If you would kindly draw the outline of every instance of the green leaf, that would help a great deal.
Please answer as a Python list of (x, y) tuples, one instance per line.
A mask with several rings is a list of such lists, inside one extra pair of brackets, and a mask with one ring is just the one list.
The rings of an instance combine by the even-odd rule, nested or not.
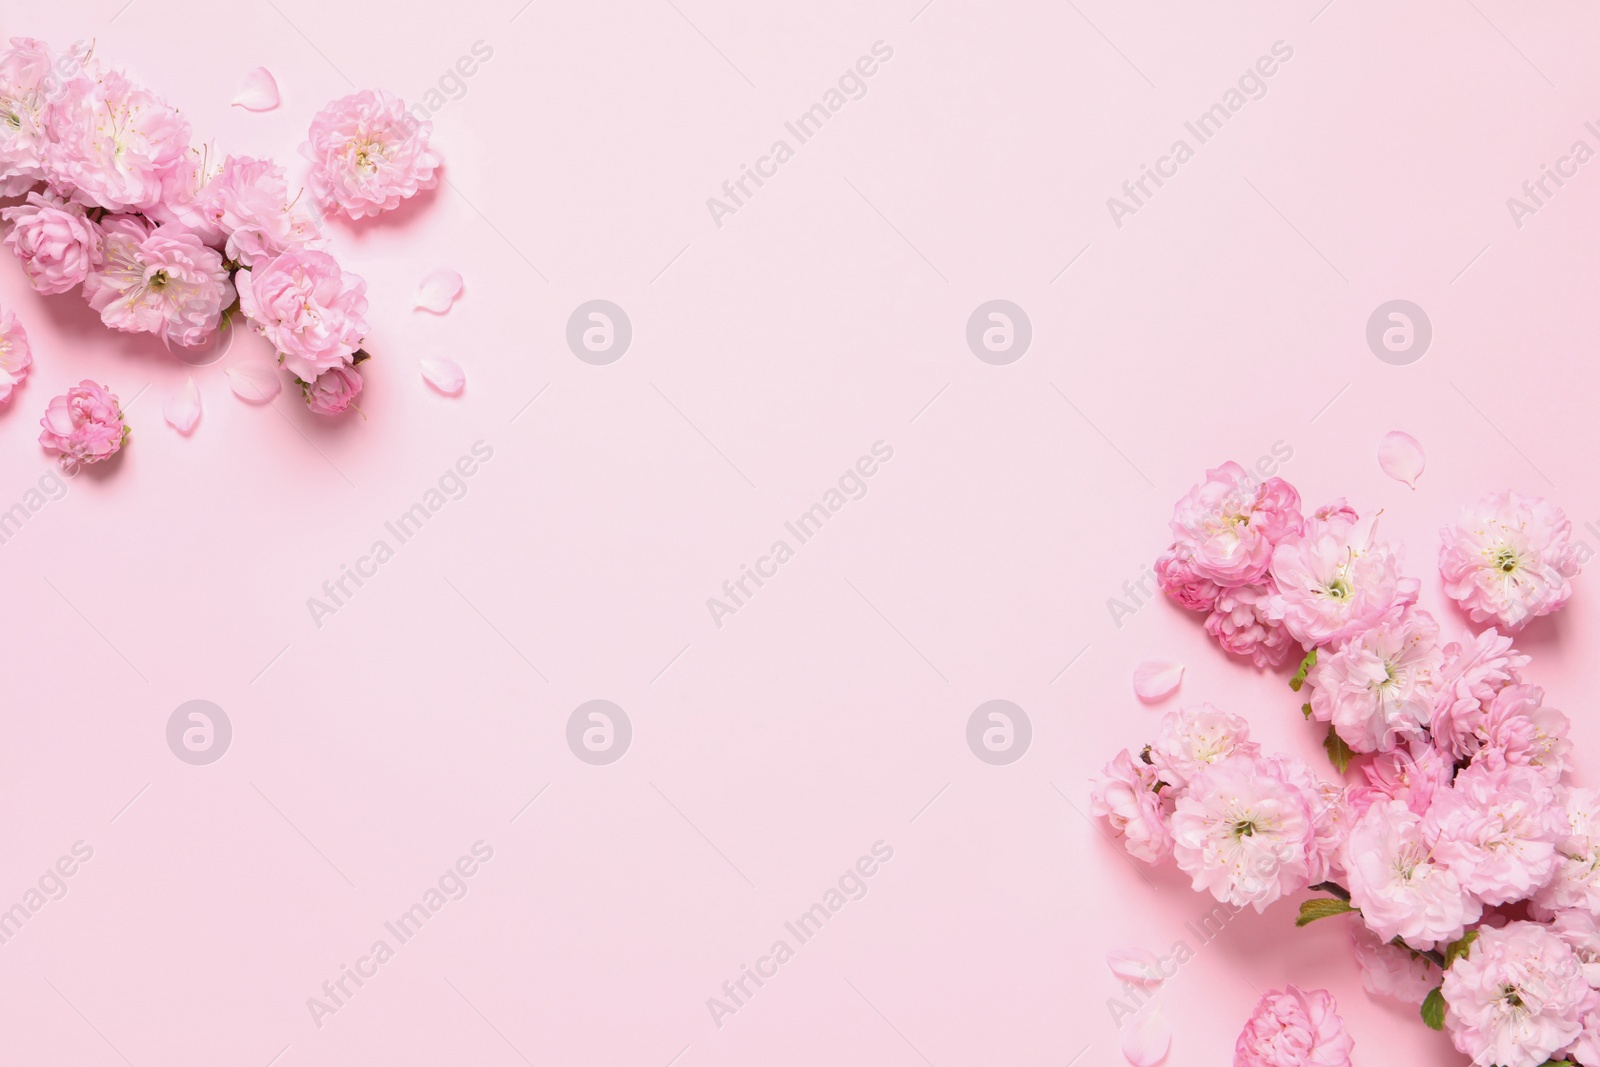
[(1573, 1061), (1565, 1059), (1559, 1061), (1555, 1060), (1546, 1061), (1542, 1067), (1579, 1067)]
[(1302, 902), (1296, 923), (1296, 927), (1303, 927), (1317, 920), (1336, 915), (1358, 911), (1346, 901), (1332, 897), (1318, 897)]
[(1307, 703), (1302, 706), (1302, 712), (1305, 718), (1309, 721), (1313, 715), (1312, 705)]
[(1447, 968), (1459, 958), (1464, 958), (1468, 956), (1472, 945), (1479, 935), (1478, 929), (1467, 932), (1462, 938), (1447, 944), (1444, 954), (1445, 958), (1445, 964)]
[(1442, 992), (1442, 987), (1438, 987), (1429, 992), (1421, 1006), (1421, 1016), (1426, 1025), (1437, 1031), (1441, 1031), (1444, 1026), (1446, 1004)]
[(1350, 762), (1355, 754), (1338, 735), (1335, 728), (1331, 724), (1324, 743), (1324, 747), (1330, 758), (1341, 774), (1346, 771)]
[(1289, 682), (1291, 689), (1297, 693), (1301, 690), (1308, 672), (1315, 664), (1317, 660), (1317, 649), (1313, 648), (1304, 657), (1297, 671)]

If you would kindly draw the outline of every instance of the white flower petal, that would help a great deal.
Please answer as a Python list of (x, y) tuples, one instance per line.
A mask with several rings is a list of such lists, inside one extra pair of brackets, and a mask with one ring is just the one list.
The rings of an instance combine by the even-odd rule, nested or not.
[(1139, 948), (1115, 949), (1107, 954), (1107, 963), (1113, 973), (1121, 978), (1145, 984), (1156, 985), (1162, 981), (1159, 958), (1151, 951)]
[(1160, 660), (1148, 660), (1139, 664), (1133, 675), (1133, 688), (1140, 700), (1148, 702), (1158, 701), (1173, 692), (1179, 685), (1184, 669), (1182, 665)]
[(200, 419), (202, 411), (201, 397), (193, 377), (189, 376), (183, 385), (168, 396), (163, 407), (164, 419), (181, 434), (187, 435), (191, 432)]
[(1171, 1040), (1171, 1028), (1159, 1007), (1148, 1007), (1133, 1018), (1123, 1030), (1121, 1041), (1122, 1052), (1127, 1060), (1136, 1067), (1153, 1067), (1165, 1058), (1170, 1048)]
[(282, 384), (276, 365), (263, 361), (247, 361), (229, 368), (227, 372), (233, 392), (242, 399), (254, 403), (263, 403), (272, 399), (280, 392)]
[(432, 272), (422, 279), (417, 292), (415, 307), (441, 314), (449, 310), (463, 289), (463, 280), (460, 274), (447, 268), (442, 268)]
[(279, 91), (273, 75), (263, 66), (247, 73), (241, 92), (230, 102), (235, 106), (239, 106), (251, 111), (266, 111), (277, 107), (280, 101)]
[(1380, 468), (1389, 476), (1415, 489), (1417, 480), (1423, 472), (1425, 465), (1425, 455), (1421, 445), (1413, 436), (1401, 431), (1391, 431), (1380, 442), (1378, 453)]
[(424, 379), (437, 390), (446, 395), (457, 395), (464, 388), (465, 382), (464, 370), (455, 361), (444, 357), (427, 357), (420, 361), (421, 372)]

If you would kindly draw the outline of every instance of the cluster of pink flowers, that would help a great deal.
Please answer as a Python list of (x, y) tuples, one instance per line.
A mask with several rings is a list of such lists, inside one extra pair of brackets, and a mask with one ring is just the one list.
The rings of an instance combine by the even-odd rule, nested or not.
[[(1447, 593), (1473, 621), (1497, 626), (1445, 642), (1437, 619), (1418, 606), (1419, 582), (1401, 574), (1398, 554), (1344, 501), (1302, 516), (1296, 491), (1278, 478), (1258, 485), (1228, 463), (1179, 501), (1172, 526), (1178, 537), (1157, 568), (1167, 592), (1189, 608), (1211, 612), (1206, 627), (1230, 650), (1263, 665), (1282, 663), (1287, 646), (1306, 652), (1294, 680), (1306, 717), (1328, 724), (1325, 746), (1341, 776), (1355, 760), (1357, 778), (1327, 782), (1297, 760), (1263, 756), (1242, 718), (1205, 705), (1169, 712), (1143, 750), (1120, 752), (1094, 784), (1091, 804), (1132, 856), (1150, 864), (1169, 860), (1220, 901), (1258, 908), (1309, 889), (1326, 893), (1302, 904), (1301, 924), (1334, 914), (1354, 913), (1353, 946), (1367, 990), (1412, 1002), (1479, 1067), (1537, 1067), (1553, 1059), (1600, 1067), (1600, 792), (1569, 782), (1569, 721), (1524, 674), (1530, 662), (1505, 634), (1565, 603), (1579, 562), (1565, 517), (1549, 502), (1505, 492), (1487, 497), (1444, 530), (1441, 568)], [(1330, 1005), (1292, 988), (1267, 997), (1238, 1043), (1237, 1066), (1348, 1062), (1348, 1049)], [(1217, 621), (1224, 597), (1242, 590), (1257, 605), (1247, 626)]]
[[(78, 288), (109, 329), (155, 335), (171, 347), (206, 345), (239, 314), (274, 346), (279, 362), (295, 376), (312, 411), (331, 415), (348, 409), (361, 388), (362, 341), (368, 330), (365, 283), (325, 252), (319, 217), (300, 207), (282, 167), (273, 161), (229, 155), (217, 159), (208, 148), (192, 146), (190, 123), (161, 97), (98, 61), (86, 44), (58, 53), (34, 38), (13, 38), (0, 57), (0, 195), (22, 200), (0, 211), (11, 230), (4, 239), (38, 293), (59, 294)], [(315, 117), (303, 153), (312, 163), (308, 184), (321, 211), (341, 210), (354, 220), (376, 214), (437, 183), (440, 158), (428, 145), (431, 127), (388, 93), (363, 91), (334, 102)], [(27, 345), (11, 337), (9, 312), (0, 314), (0, 400), (27, 370)], [(45, 437), (59, 436), (60, 419), (47, 415)]]

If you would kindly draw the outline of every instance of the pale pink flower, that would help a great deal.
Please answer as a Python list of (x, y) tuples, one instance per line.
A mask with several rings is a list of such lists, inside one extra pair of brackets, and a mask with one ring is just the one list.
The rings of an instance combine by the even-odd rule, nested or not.
[(1327, 880), (1339, 873), (1337, 866), (1342, 847), (1359, 814), (1350, 803), (1350, 790), (1343, 784), (1318, 777), (1305, 761), (1295, 758), (1274, 757), (1267, 761), (1281, 779), (1299, 790), (1307, 802), (1313, 820), (1313, 842), (1307, 853), (1308, 868), (1307, 883), (1314, 884)]
[(1468, 758), (1482, 746), (1482, 736), (1480, 732), (1487, 707), (1502, 689), (1521, 682), (1520, 670), (1531, 661), (1513, 648), (1511, 639), (1491, 627), (1469, 641), (1446, 644), (1439, 688), (1432, 717), (1431, 731), (1435, 742), (1455, 759)]
[(1557, 774), (1565, 770), (1571, 743), (1568, 737), (1570, 722), (1561, 711), (1543, 706), (1543, 689), (1532, 685), (1514, 685), (1506, 688), (1496, 695), (1485, 712), (1480, 724), (1481, 748), (1473, 758), (1475, 763), (1485, 763), (1492, 767), (1507, 764), (1533, 766)]
[(1339, 512), (1325, 520), (1307, 519), (1303, 532), (1277, 543), (1270, 568), (1278, 590), (1269, 602), (1268, 614), (1280, 620), (1305, 649), (1334, 643), (1361, 633), (1415, 600), (1419, 587), (1414, 580), (1400, 578), (1398, 557), (1386, 544), (1375, 542), (1371, 524), (1356, 521)]
[(107, 326), (123, 331), (155, 333), (171, 344), (190, 346), (202, 343), (217, 329), (223, 310), (234, 301), (234, 287), (218, 253), (185, 228), (169, 223), (152, 228), (135, 216), (113, 216), (103, 221), (103, 262), (85, 280), (85, 296)]
[(1446, 1026), (1458, 1051), (1470, 1057), (1475, 1067), (1538, 1067), (1578, 1038), (1583, 1029), (1580, 1019), (1590, 991), (1581, 977), (1581, 962), (1563, 940), (1542, 925), (1517, 920), (1500, 929), (1483, 928), (1467, 956), (1458, 959), (1444, 974), (1442, 993), (1447, 1005)]
[(357, 276), (343, 272), (336, 261), (326, 253), (313, 250), (290, 250), (255, 268), (239, 271), (235, 277), (242, 311), (274, 347), (287, 369), (304, 381), (314, 381), (324, 370), (350, 361), (367, 331), (365, 282)]
[(47, 450), (60, 454), (70, 467), (80, 463), (91, 464), (107, 459), (121, 448), (129, 433), (117, 398), (104, 387), (90, 380), (85, 380), (65, 393), (52, 399), (42, 420), (40, 442)]
[(1427, 831), (1434, 836), (1433, 859), (1446, 865), (1466, 889), (1487, 905), (1499, 905), (1526, 898), (1553, 878), (1560, 859), (1556, 846), (1567, 836), (1568, 829), (1554, 776), (1537, 768), (1513, 765), (1496, 768), (1475, 764), (1458, 773), (1451, 788), (1438, 792), (1426, 816)]
[(1300, 499), (1292, 486), (1277, 477), (1258, 484), (1239, 464), (1231, 461), (1206, 472), (1206, 480), (1194, 487), (1178, 502), (1171, 523), (1178, 544), (1187, 550), (1193, 573), (1224, 587), (1255, 583), (1265, 575), (1276, 542), (1300, 529)]
[(49, 47), (38, 39), (13, 37), (5, 51), (0, 53), (0, 196), (18, 196), (45, 178), (44, 152), (48, 142), (45, 120), (50, 72), (55, 60)]
[(1104, 769), (1103, 776), (1093, 782), (1090, 803), (1092, 814), (1106, 820), (1129, 854), (1148, 863), (1155, 863), (1171, 854), (1172, 842), (1168, 823), (1170, 807), (1157, 790), (1158, 777), (1154, 767), (1123, 750)]
[(332, 102), (312, 119), (308, 140), (300, 150), (312, 164), (309, 181), (313, 196), (325, 210), (337, 206), (355, 221), (397, 207), (401, 201), (437, 185), (441, 157), (429, 147), (432, 124), (408, 113), (403, 102), (384, 90), (364, 90)]
[(1259, 747), (1249, 741), (1249, 724), (1241, 717), (1219, 710), (1208, 702), (1168, 712), (1161, 721), (1156, 742), (1149, 748), (1149, 756), (1163, 781), (1173, 787), (1181, 787), (1206, 766), (1238, 754), (1255, 755)]
[(1361, 911), (1363, 920), (1383, 942), (1400, 937), (1421, 950), (1462, 937), (1466, 926), (1481, 917), (1481, 904), (1463, 887), (1455, 874), (1434, 856), (1429, 828), (1402, 800), (1382, 800), (1372, 804), (1351, 830), (1341, 854), (1352, 904)]
[(1446, 593), (1477, 622), (1493, 621), (1507, 630), (1517, 631), (1530, 620), (1558, 610), (1571, 595), (1571, 579), (1579, 572), (1577, 550), (1571, 539), (1571, 524), (1560, 508), (1542, 498), (1528, 497), (1508, 490), (1495, 493), (1464, 509), (1456, 525), (1441, 530), (1440, 569)]
[(31, 350), (25, 330), (12, 311), (7, 308), (0, 308), (0, 402), (8, 400), (16, 387), (25, 379), (32, 361)]
[(224, 243), (228, 258), (247, 267), (254, 267), (287, 251), (313, 246), (320, 237), (314, 220), (292, 206), (283, 169), (274, 161), (229, 155), (178, 214), (182, 220), (200, 232), (210, 234), (210, 243)]
[(1360, 916), (1354, 916), (1350, 926), (1352, 947), (1360, 969), (1362, 986), (1371, 994), (1390, 997), (1414, 1006), (1421, 1004), (1431, 990), (1439, 985), (1441, 972), (1427, 957), (1406, 947), (1382, 940), (1362, 922)]
[(1580, 961), (1584, 981), (1592, 987), (1600, 986), (1600, 925), (1593, 914), (1584, 910), (1571, 909), (1562, 911), (1554, 916), (1549, 928), (1569, 946)]
[(1582, 1031), (1577, 1039), (1562, 1055), (1567, 1059), (1575, 1062), (1584, 1067), (1600, 1067), (1600, 995), (1591, 991), (1579, 1016), (1582, 1027)]
[(1209, 579), (1199, 576), (1192, 564), (1192, 554), (1184, 545), (1174, 544), (1157, 559), (1154, 567), (1158, 585), (1165, 593), (1192, 611), (1210, 611), (1216, 602), (1220, 588)]
[(97, 77), (84, 74), (67, 80), (46, 111), (50, 142), (45, 152), (46, 170), (51, 183), (81, 203), (114, 211), (137, 211), (154, 207), (162, 200), (164, 180), (181, 165), (189, 147), (190, 124), (158, 96), (132, 83), (121, 71), (109, 70)]
[(1177, 866), (1191, 877), (1194, 890), (1210, 892), (1217, 900), (1237, 906), (1253, 905), (1258, 912), (1284, 895), (1309, 886), (1316, 845), (1314, 818), (1308, 798), (1269, 762), (1244, 755), (1236, 755), (1203, 768), (1177, 797), (1170, 824)]
[(1591, 915), (1600, 916), (1600, 790), (1565, 786), (1561, 826), (1564, 832), (1557, 846), (1559, 861), (1553, 878), (1532, 897), (1537, 910), (1546, 914), (1567, 909), (1582, 909)]
[(1303, 991), (1290, 984), (1284, 991), (1268, 991), (1259, 1001), (1236, 1043), (1233, 1067), (1350, 1067), (1350, 1056), (1354, 1043), (1337, 1012), (1336, 999), (1326, 990)]
[(1369, 804), (1381, 799), (1401, 801), (1416, 814), (1424, 815), (1438, 791), (1449, 787), (1454, 775), (1454, 768), (1450, 760), (1438, 750), (1425, 742), (1413, 742), (1409, 746), (1396, 748), (1377, 757), (1362, 769), (1369, 785), (1352, 790), (1352, 802), (1362, 813)]
[(58, 294), (66, 292), (83, 282), (100, 258), (102, 238), (99, 227), (87, 217), (82, 206), (62, 199), (52, 193), (29, 193), (26, 203), (1, 210), (0, 216), (13, 225), (4, 242), (18, 258), (34, 289), (42, 294)]
[(1383, 621), (1332, 649), (1321, 650), (1305, 681), (1312, 688), (1309, 701), (1314, 719), (1331, 723), (1339, 736), (1355, 753), (1386, 752), (1405, 741), (1424, 738), (1433, 710), (1435, 689), (1443, 655), (1438, 642), (1438, 625), (1423, 609), (1408, 608), (1396, 619)]
[(1267, 614), (1274, 588), (1270, 576), (1263, 582), (1220, 590), (1203, 628), (1228, 652), (1249, 659), (1257, 668), (1270, 668), (1282, 665), (1297, 648), (1294, 638), (1282, 624)]
[(324, 415), (338, 415), (352, 407), (363, 388), (363, 380), (358, 370), (351, 366), (340, 364), (323, 371), (313, 382), (301, 382), (303, 398), (311, 411)]

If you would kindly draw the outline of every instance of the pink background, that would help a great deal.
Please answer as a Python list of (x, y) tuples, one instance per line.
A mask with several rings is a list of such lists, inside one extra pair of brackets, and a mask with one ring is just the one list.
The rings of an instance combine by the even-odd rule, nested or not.
[[(1323, 758), (1282, 680), (1224, 661), (1188, 615), (1160, 602), (1114, 624), (1106, 605), (1160, 550), (1171, 502), (1210, 464), (1293, 448), (1282, 470), (1312, 502), (1339, 495), (1383, 515), (1440, 616), (1435, 531), (1465, 500), (1502, 485), (1555, 497), (1579, 525), (1600, 518), (1594, 471), (1600, 161), (1589, 165), (1519, 230), (1504, 203), (1600, 118), (1599, 15), (1589, 4), (1461, 0), (1169, 4), (826, 1), (778, 7), (707, 0), (421, 2), (10, 5), (2, 28), (64, 44), (79, 36), (163, 94), (224, 149), (292, 161), (312, 112), (357, 84), (420, 99), (479, 40), (494, 53), (434, 118), (450, 184), (379, 223), (334, 227), (335, 250), (373, 295), (364, 418), (319, 421), (286, 392), (266, 410), (235, 399), (222, 370), (265, 349), (242, 339), (221, 363), (191, 371), (148, 340), (109, 335), (75, 297), (36, 298), (15, 265), (0, 266), (0, 295), (31, 331), (37, 367), (0, 417), (0, 511), (47, 470), (36, 423), (48, 397), (89, 375), (130, 401), (134, 438), (114, 468), (79, 478), (0, 547), (11, 692), (0, 769), (0, 909), (81, 839), (95, 854), (0, 952), (0, 1061), (33, 1064), (815, 1064), (1119, 1064), (1108, 948), (1169, 949), (1210, 906), (1172, 872), (1138, 872), (1085, 819), (1088, 776), (1157, 721), (1129, 690), (1134, 665), (1152, 656), (1188, 664), (1179, 700), (1209, 700), (1247, 714), (1267, 747)], [(1158, 994), (1174, 1028), (1173, 1067), (1222, 1064), (1260, 991), (1292, 981), (1335, 991), (1364, 1064), (1463, 1062), (1409, 1010), (1366, 997), (1335, 921), (1296, 933), (1290, 904), (1236, 919)], [(714, 627), (705, 603), (881, 439), (894, 459), (737, 614)], [(1569, 610), (1526, 633), (1534, 671), (1593, 756), (1600, 732), (1584, 710), (1600, 608), (1587, 573)], [(895, 51), (855, 99), (719, 229), (704, 204), (881, 39)], [(705, 1005), (879, 839), (895, 850), (868, 886), (719, 1029)], [(1294, 58), (1120, 230), (1104, 204), (1281, 39)], [(305, 1004), (480, 839), (494, 859), (320, 1029)], [(494, 459), (320, 629), (305, 605), (481, 439)], [(993, 697), (1017, 701), (1033, 720), (1032, 749), (1009, 767), (980, 763), (964, 741), (968, 715)], [(1436, 337), (1419, 363), (1387, 366), (1366, 348), (1368, 314), (1394, 297), (1425, 307)], [(591, 367), (566, 349), (567, 316), (593, 297), (625, 307), (635, 339), (618, 363)], [(1033, 347), (1009, 367), (980, 363), (963, 338), (968, 314), (993, 297), (1027, 309)], [(633, 747), (609, 767), (580, 763), (564, 741), (568, 714), (595, 697), (627, 709)], [(199, 697), (227, 710), (233, 747), (210, 767), (180, 763), (164, 740), (172, 709)], [(1396, 427), (1423, 440), (1430, 465), (1415, 493), (1378, 472), (1374, 449)], [(466, 276), (463, 300), (444, 318), (410, 309), (418, 279), (440, 265)], [(190, 439), (161, 422), (161, 401), (194, 372), (206, 412)], [(248, 68), (275, 72), (284, 104), (265, 115), (228, 107)], [(470, 381), (455, 400), (422, 385), (419, 359), (455, 357)]]

